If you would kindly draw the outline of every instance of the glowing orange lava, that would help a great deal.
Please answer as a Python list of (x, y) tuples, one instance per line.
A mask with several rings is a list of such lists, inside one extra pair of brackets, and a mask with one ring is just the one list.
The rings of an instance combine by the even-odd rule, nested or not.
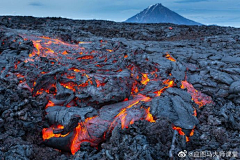
[(59, 138), (57, 137), (65, 137), (70, 133), (64, 134), (66, 135), (59, 134), (55, 134), (54, 135), (53, 130), (58, 129), (64, 129), (64, 126), (60, 125), (56, 126), (58, 127), (43, 128), (42, 132), (43, 138), (43, 140), (45, 140), (55, 137)]
[(212, 104), (213, 102), (211, 98), (211, 97), (208, 96), (198, 91), (194, 88), (192, 84), (191, 84), (186, 81), (182, 81), (181, 89), (183, 89), (187, 88), (187, 91), (191, 94), (192, 98), (193, 101), (201, 107), (207, 104)]
[(69, 53), (66, 51), (65, 51), (61, 54), (66, 55)]
[[(121, 104), (122, 105), (118, 113), (114, 114), (110, 120), (105, 120), (99, 115), (94, 117), (86, 118), (85, 121), (79, 121), (78, 126), (74, 129), (70, 147), (72, 154), (75, 154), (80, 148), (81, 142), (89, 142), (92, 146), (96, 146), (105, 140), (105, 135), (109, 132), (110, 134), (113, 128), (119, 125), (123, 129), (127, 128), (136, 121), (141, 120), (145, 120), (153, 123), (156, 122), (153, 116), (150, 112), (150, 108), (144, 108), (142, 104), (144, 102), (148, 102), (152, 99), (137, 92), (143, 91), (147, 84), (151, 81), (158, 81), (163, 83), (164, 87), (158, 91), (155, 91), (156, 97), (161, 95), (166, 89), (175, 86), (174, 81), (169, 79), (162, 81), (157, 68), (153, 69), (153, 71), (148, 73), (140, 73), (143, 75), (135, 75), (140, 72), (138, 67), (134, 65), (128, 65), (127, 68), (131, 73), (131, 77), (133, 80), (129, 86), (131, 89), (131, 97), (125, 98)], [(87, 44), (93, 42), (78, 42), (78, 44), (69, 44), (57, 39), (52, 39), (48, 37), (40, 37), (26, 36), (26, 40), (31, 38), (35, 49), (30, 53), (28, 58), (24, 60), (25, 63), (37, 61), (43, 57), (47, 57), (50, 61), (49, 64), (58, 64), (63, 66), (67, 65), (61, 61), (65, 59), (69, 61), (77, 59), (77, 63), (82, 63), (86, 65), (91, 63), (95, 66), (99, 67), (98, 71), (113, 71), (111, 70), (103, 70), (105, 64), (98, 63), (94, 60), (96, 55), (100, 55), (100, 59), (106, 63), (114, 63), (118, 62), (118, 58), (128, 58), (128, 54), (124, 53), (117, 57), (111, 57), (115, 49), (104, 49), (106, 55), (101, 55), (103, 50), (99, 51), (86, 51), (85, 48), (80, 44)], [(61, 73), (61, 76), (66, 79), (66, 76), (70, 81), (60, 82), (60, 85), (74, 92), (81, 87), (86, 87), (90, 85), (96, 84), (97, 89), (105, 88), (105, 81), (100, 77), (95, 78), (91, 72), (80, 68), (74, 68), (78, 65), (74, 67), (70, 66), (68, 69), (68, 73)], [(212, 103), (211, 98), (194, 89), (193, 86), (186, 81), (182, 81), (181, 89), (187, 88), (188, 92), (192, 95), (192, 98), (200, 107), (208, 103)], [(55, 137), (64, 137), (70, 134), (63, 135), (58, 132), (60, 134), (54, 134), (54, 131), (64, 129), (63, 125), (58, 125), (42, 129), (43, 141)], [(39, 89), (36, 93), (37, 96), (43, 93), (56, 95), (56, 84), (50, 84), (48, 87)], [(101, 136), (95, 138), (95, 133), (89, 132), (91, 129), (98, 133), (98, 128), (94, 125), (103, 127), (104, 131)], [(180, 127), (173, 126), (173, 129), (178, 131), (180, 135), (185, 135)], [(168, 52), (165, 57), (169, 60), (174, 62), (176, 61)], [(50, 99), (45, 108), (56, 106)], [(76, 105), (74, 99), (65, 107), (71, 107)], [(124, 68), (119, 68), (117, 66), (114, 72), (122, 72)], [(77, 80), (77, 76), (86, 78), (83, 81)], [(17, 74), (17, 78), (24, 78), (24, 75)], [(41, 74), (46, 74), (52, 71), (44, 72), (40, 71)], [(194, 133), (194, 129), (190, 134), (191, 137)], [(15, 64), (15, 70), (19, 67)], [(194, 116), (196, 116), (196, 110), (194, 110)], [(187, 142), (190, 138), (186, 136)], [(34, 82), (34, 86), (36, 86), (36, 82)], [(102, 39), (100, 43), (103, 43)], [(148, 61), (147, 57), (145, 61)]]
[(52, 101), (49, 100), (48, 104), (45, 106), (45, 109), (49, 107), (51, 107), (55, 105)]
[[(183, 136), (187, 136), (186, 137), (186, 142), (188, 142), (190, 141), (189, 136), (184, 135), (186, 134), (182, 131), (182, 128), (174, 126), (172, 128), (177, 131), (178, 131), (179, 134)], [(194, 132), (194, 129), (192, 129), (190, 135), (190, 137), (193, 136)]]
[(171, 55), (167, 53), (165, 57), (171, 61), (175, 62), (176, 61)]
[(93, 42), (91, 42), (79, 42), (79, 44), (89, 44)]
[(84, 56), (77, 58), (77, 60), (89, 59), (93, 59), (94, 57), (91, 55), (88, 55)]
[(147, 117), (146, 115), (146, 120), (153, 123), (154, 122), (156, 122), (153, 117), (151, 113), (150, 112), (150, 106), (149, 108), (144, 110), (146, 110)]
[(142, 79), (141, 83), (144, 85), (148, 85), (146, 84), (150, 81), (148, 77), (148, 74), (142, 73)]
[(91, 136), (88, 131), (88, 127), (90, 127), (96, 123), (103, 123), (107, 124), (108, 129), (106, 128), (108, 130), (115, 127), (118, 123), (120, 119), (120, 121), (122, 129), (124, 128), (128, 128), (129, 125), (135, 123), (133, 122), (143, 118), (151, 122), (155, 122), (155, 121), (149, 111), (150, 107), (149, 109), (146, 109), (145, 117), (136, 117), (131, 114), (129, 114), (129, 109), (134, 106), (138, 104), (141, 101), (147, 102), (151, 100), (151, 98), (139, 94), (134, 100), (129, 101), (129, 105), (122, 109), (118, 115), (116, 116), (112, 122), (101, 120), (98, 116), (94, 117), (88, 118), (83, 122), (79, 123), (75, 130), (74, 138), (73, 139), (71, 145), (71, 153), (74, 154), (78, 151), (82, 142), (89, 142), (92, 146), (96, 145), (100, 142), (104, 140), (105, 137), (104, 137), (100, 139), (96, 137)]
[(166, 86), (160, 90), (155, 92), (153, 93), (155, 93), (157, 97), (161, 95), (166, 89), (174, 86), (174, 81), (172, 80), (166, 80), (162, 83), (165, 85), (168, 85)]
[(109, 49), (105, 49), (109, 52), (113, 52), (113, 50)]

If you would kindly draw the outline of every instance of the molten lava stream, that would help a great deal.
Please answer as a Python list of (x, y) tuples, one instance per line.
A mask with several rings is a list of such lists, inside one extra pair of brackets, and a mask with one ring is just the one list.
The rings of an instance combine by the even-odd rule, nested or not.
[[(134, 110), (130, 110), (133, 106), (138, 104), (141, 100), (142, 101), (146, 102), (152, 99), (139, 94), (132, 100), (128, 101), (129, 105), (125, 107), (116, 115), (112, 121), (106, 120), (104, 117), (98, 116), (91, 118), (86, 119), (85, 122), (83, 122), (79, 123), (74, 132), (74, 137), (71, 144), (71, 153), (74, 154), (80, 149), (80, 146), (82, 142), (89, 142), (92, 146), (96, 146), (106, 138), (106, 137), (102, 135), (106, 135), (106, 133), (111, 132), (114, 127), (121, 123), (122, 129), (127, 128), (131, 124), (138, 120), (143, 119), (147, 120), (151, 122), (155, 122), (155, 121), (149, 111), (151, 109), (150, 108), (145, 110), (143, 109)], [(100, 128), (101, 129), (97, 130), (96, 129), (96, 128)]]
[(148, 77), (148, 74), (142, 73), (142, 79), (141, 83), (144, 85), (148, 85), (146, 84), (150, 81)]
[[(188, 83), (185, 79), (185, 81), (182, 81), (181, 89), (183, 89), (187, 88), (187, 91), (191, 94), (192, 98), (193, 101), (200, 107), (201, 107), (207, 104), (212, 104), (213, 102), (211, 98), (211, 97), (208, 96), (198, 91), (194, 88), (192, 84)], [(182, 128), (174, 126), (173, 125), (173, 129), (179, 131), (177, 132), (181, 135), (185, 135), (185, 134), (182, 130)], [(194, 132), (194, 131), (195, 126), (191, 131), (190, 135), (185, 137), (187, 142), (189, 141), (189, 137), (193, 136)], [(195, 108), (194, 107), (194, 111), (193, 115), (196, 116), (197, 116), (197, 112)]]
[(182, 130), (182, 128), (174, 126), (173, 125), (172, 129), (178, 131), (179, 135), (186, 136), (186, 142), (189, 142), (190, 141), (189, 137), (193, 136), (194, 132), (194, 130), (195, 126), (191, 131), (189, 136), (187, 136)]
[(193, 102), (194, 101), (198, 106), (199, 104), (199, 107), (201, 107), (207, 104), (211, 104), (213, 103), (212, 98), (198, 91), (194, 88), (192, 84), (191, 84), (186, 81), (182, 81), (181, 89), (183, 89), (187, 88), (187, 91), (191, 94)]
[[(34, 46), (34, 50), (29, 54), (29, 58), (34, 58), (32, 59), (26, 59), (25, 61), (26, 63), (31, 60), (32, 60), (37, 57), (55, 57), (57, 61), (61, 59), (61, 56), (65, 56), (66, 58), (70, 59), (72, 58), (67, 55), (69, 54), (68, 50), (73, 51), (77, 51), (75, 52), (82, 53), (84, 49), (84, 48), (74, 44), (69, 44), (57, 39), (53, 39), (48, 37), (43, 37), (45, 36), (39, 37), (35, 36), (21, 35), (23, 36), (25, 40), (30, 40), (32, 41)], [(83, 57), (83, 59), (91, 59), (91, 56), (86, 56), (88, 57)], [(79, 44), (86, 44), (91, 42), (87, 42), (85, 43), (79, 42)]]
[(57, 129), (64, 129), (64, 126), (60, 125), (55, 126), (57, 127), (52, 126), (49, 128), (43, 128), (42, 132), (43, 138), (43, 140), (45, 140), (55, 137), (59, 138), (57, 137), (65, 137), (70, 133), (64, 134), (66, 135), (58, 134), (54, 134), (54, 132), (53, 131)]
[[(116, 126), (121, 126), (122, 129), (127, 128), (136, 121), (141, 120), (146, 120), (150, 122), (156, 122), (150, 112), (150, 107), (146, 109), (142, 107), (140, 102), (147, 102), (151, 100), (151, 98), (138, 94), (139, 90), (141, 91), (143, 87), (147, 85), (150, 81), (148, 73), (141, 73), (143, 76), (139, 76), (137, 67), (130, 65), (127, 68), (131, 71), (131, 75), (134, 79), (131, 92), (132, 95), (137, 94), (132, 100), (126, 99), (122, 102), (117, 103), (122, 105), (120, 110), (111, 117), (102, 116), (99, 112), (99, 115), (94, 117), (86, 118), (85, 121), (79, 122), (77, 127), (71, 133), (72, 133), (70, 149), (72, 154), (75, 154), (80, 148), (82, 142), (89, 142), (93, 146), (99, 145), (106, 137)], [(85, 51), (85, 48), (78, 45), (74, 45), (68, 44), (57, 39), (52, 39), (48, 37), (37, 37), (29, 36), (29, 39), (32, 39), (35, 48), (31, 54), (29, 54), (29, 58), (25, 60), (26, 63), (31, 61), (38, 60), (40, 56), (51, 58), (58, 64), (62, 64), (64, 58), (71, 59), (72, 53), (77, 53), (76, 60), (83, 62), (87, 62), (89, 61), (95, 63), (96, 55), (93, 53), (98, 53), (98, 51), (90, 51), (92, 52)], [(69, 79), (76, 79), (76, 73), (81, 73), (89, 79), (85, 83), (76, 85), (75, 83), (66, 82), (60, 84), (64, 87), (75, 92), (80, 87), (86, 87), (93, 84), (91, 76), (87, 75), (85, 70), (81, 70), (77, 68), (70, 68), (69, 70), (72, 74), (64, 75)], [(182, 81), (182, 89), (187, 88), (188, 92), (192, 95), (193, 100), (200, 106), (211, 103), (211, 99), (209, 99), (203, 94), (194, 89), (193, 86), (186, 81)], [(70, 134), (62, 135), (58, 132), (53, 131), (63, 130), (65, 126), (59, 125), (42, 129), (43, 140), (47, 140), (53, 138), (58, 138), (65, 137)], [(161, 83), (166, 86), (155, 92), (156, 97), (161, 95), (167, 88), (174, 86), (174, 80), (166, 80)], [(181, 128), (173, 126), (173, 129), (178, 131), (180, 135), (185, 135)], [(168, 52), (165, 57), (169, 60), (174, 62), (176, 61)], [(98, 88), (99, 87), (106, 85), (99, 80), (95, 79)], [(45, 108), (56, 106), (50, 99)], [(154, 72), (148, 72), (157, 78), (154, 80), (158, 80), (157, 68)], [(49, 89), (42, 90), (37, 91), (37, 95), (45, 92), (49, 93)], [(114, 49), (106, 49), (108, 55), (111, 55)], [(112, 63), (117, 63), (117, 58), (112, 58)], [(105, 58), (104, 62), (107, 62), (109, 57), (103, 56), (101, 57)], [(97, 67), (103, 67), (104, 65), (100, 64), (96, 64)], [(79, 44), (86, 44), (90, 42), (79, 42)], [(128, 54), (124, 54), (124, 58), (128, 58)], [(139, 77), (141, 77), (141, 83), (139, 83)], [(194, 130), (193, 129), (190, 135), (193, 135)], [(190, 138), (186, 136), (187, 142)], [(116, 72), (120, 72), (123, 70), (121, 69)], [(73, 106), (68, 104), (69, 107)], [(41, 73), (45, 75), (45, 72)], [(60, 134), (53, 134), (58, 133)]]
[(177, 61), (171, 56), (171, 55), (167, 53), (165, 57), (169, 60), (175, 62)]
[[(111, 132), (116, 126), (121, 125), (122, 129), (127, 128), (131, 123), (132, 125), (135, 121), (142, 120), (146, 120), (150, 122), (155, 122), (154, 118), (153, 117), (150, 112), (150, 108), (146, 109), (142, 107), (140, 102), (147, 102), (151, 100), (151, 98), (138, 94), (140, 95), (134, 96), (133, 100), (126, 101), (120, 102), (116, 105), (121, 108), (119, 108), (121, 112), (106, 117), (106, 115), (102, 115), (100, 110), (100, 114), (97, 116), (88, 118), (83, 122), (79, 122), (77, 127), (75, 128), (71, 143), (70, 149), (72, 154), (75, 154), (80, 148), (81, 143), (85, 142), (89, 142), (92, 146), (97, 146), (97, 145), (105, 140), (105, 135), (111, 133)], [(57, 128), (51, 127), (47, 129), (45, 127), (42, 132), (43, 134), (43, 139), (46, 140), (55, 137), (64, 137), (67, 135), (55, 134), (53, 132), (54, 129), (63, 129), (63, 126), (58, 126)], [(103, 106), (103, 113), (106, 113), (106, 109), (109, 110), (109, 107), (115, 108), (117, 106), (113, 105), (105, 106), (105, 107), (105, 111)]]
[(168, 80), (163, 81), (163, 84), (166, 85), (168, 86), (166, 86), (160, 90), (153, 93), (157, 94), (156, 95), (156, 97), (161, 96), (161, 95), (166, 89), (174, 86), (174, 81), (172, 80), (166, 79)]

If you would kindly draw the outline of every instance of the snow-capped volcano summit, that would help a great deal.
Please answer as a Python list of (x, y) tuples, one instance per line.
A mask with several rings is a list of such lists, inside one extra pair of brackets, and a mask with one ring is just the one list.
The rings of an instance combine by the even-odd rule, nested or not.
[(201, 25), (201, 24), (183, 17), (183, 16), (180, 15), (173, 11), (172, 11), (164, 6), (160, 3), (157, 3), (157, 4), (149, 6), (149, 7), (145, 9), (141, 12), (130, 18), (125, 21), (125, 22), (136, 23), (171, 23), (183, 25)]

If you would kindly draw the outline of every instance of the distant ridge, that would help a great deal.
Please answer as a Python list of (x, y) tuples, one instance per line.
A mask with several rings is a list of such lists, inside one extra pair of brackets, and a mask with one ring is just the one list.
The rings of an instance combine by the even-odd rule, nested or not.
[(152, 5), (150, 6), (134, 16), (126, 20), (125, 22), (134, 23), (170, 23), (182, 25), (201, 25), (203, 24), (187, 19), (180, 15), (164, 6), (160, 3), (156, 3), (158, 4)]

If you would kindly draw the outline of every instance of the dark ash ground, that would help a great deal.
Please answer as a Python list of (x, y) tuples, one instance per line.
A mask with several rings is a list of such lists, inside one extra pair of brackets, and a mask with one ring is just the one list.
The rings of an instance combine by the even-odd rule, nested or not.
[[(199, 91), (212, 97), (215, 105), (205, 106), (197, 110), (197, 117), (200, 123), (196, 126), (194, 136), (190, 137), (190, 142), (184, 145), (180, 136), (177, 137), (177, 142), (174, 156), (177, 160), (177, 153), (185, 149), (189, 151), (238, 151), (238, 158), (225, 157), (225, 159), (240, 159), (240, 147), (240, 29), (228, 27), (208, 26), (179, 26), (171, 24), (132, 24), (118, 23), (106, 21), (77, 21), (59, 18), (8, 17), (0, 17), (0, 69), (6, 68), (6, 64), (10, 62), (6, 55), (11, 54), (18, 56), (26, 56), (31, 49), (31, 42), (24, 42), (21, 46), (16, 42), (23, 41), (16, 33), (25, 33), (54, 38), (57, 38), (69, 43), (76, 43), (79, 41), (91, 41), (96, 42), (102, 40), (108, 41), (110, 46), (116, 42), (120, 42), (127, 52), (136, 52), (146, 54), (149, 59), (157, 55), (161, 56), (168, 52), (180, 63), (188, 68), (187, 75), (187, 81), (192, 84)], [(47, 102), (42, 96), (32, 97), (31, 92), (18, 87), (18, 83), (17, 79), (7, 80), (5, 78), (6, 73), (2, 72), (0, 80), (0, 158), (4, 160), (23, 159), (23, 160), (32, 159), (63, 159), (103, 159), (168, 159), (173, 136), (173, 132), (171, 124), (166, 118), (158, 119), (155, 124), (145, 121), (139, 121), (135, 123), (128, 128), (123, 130), (116, 128), (112, 131), (112, 136), (99, 146), (98, 149), (90, 147), (87, 143), (81, 146), (81, 151), (78, 151), (74, 156), (69, 153), (62, 152), (44, 145), (41, 134), (42, 128), (46, 127), (46, 123), (44, 119), (44, 108)], [(180, 71), (178, 73), (185, 76), (185, 72)], [(219, 159), (217, 157), (208, 159)], [(174, 69), (170, 67), (170, 72)], [(194, 159), (189, 156), (188, 159)]]

